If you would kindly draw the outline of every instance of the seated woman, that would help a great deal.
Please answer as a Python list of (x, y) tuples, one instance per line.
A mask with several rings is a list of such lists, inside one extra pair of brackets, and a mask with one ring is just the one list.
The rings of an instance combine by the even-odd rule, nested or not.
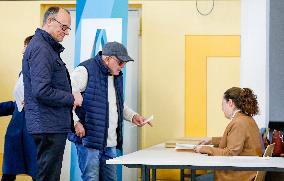
[[(194, 149), (195, 152), (202, 153), (215, 156), (261, 156), (262, 154), (260, 139), (259, 134), (259, 129), (255, 121), (252, 116), (257, 115), (259, 111), (257, 99), (252, 90), (248, 88), (244, 88), (232, 87), (225, 92), (223, 97), (222, 104), (222, 110), (226, 118), (230, 120), (224, 132), (223, 137), (219, 138), (211, 138), (202, 140)], [(233, 181), (238, 180), (245, 181), (249, 181), (253, 180), (256, 175), (256, 171), (237, 171), (222, 170), (218, 171), (215, 171), (215, 180), (220, 181)], [(214, 175), (203, 175), (197, 178), (198, 181), (205, 180), (214, 180)], [(203, 146), (201, 145), (207, 145), (212, 143), (215, 147)]]

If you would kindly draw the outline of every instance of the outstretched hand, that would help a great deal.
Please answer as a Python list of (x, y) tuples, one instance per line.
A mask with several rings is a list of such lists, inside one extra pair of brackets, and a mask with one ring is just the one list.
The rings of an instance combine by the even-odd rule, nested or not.
[(150, 125), (152, 128), (153, 124), (149, 121), (150, 122), (146, 122), (147, 119), (142, 116), (141, 116), (137, 114), (134, 116), (133, 115), (132, 121), (134, 124), (140, 127), (144, 126), (146, 124)]

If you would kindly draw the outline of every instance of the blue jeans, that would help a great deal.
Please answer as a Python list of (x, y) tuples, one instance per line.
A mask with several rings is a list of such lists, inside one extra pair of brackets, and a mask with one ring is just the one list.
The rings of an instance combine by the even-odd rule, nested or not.
[(100, 151), (95, 149), (85, 147), (81, 144), (76, 143), (76, 146), (77, 150), (79, 167), (82, 173), (82, 177), (81, 175), (83, 181), (115, 181), (117, 180), (116, 175), (116, 165), (108, 165), (106, 164), (106, 160), (111, 159), (116, 157), (116, 148), (114, 147), (105, 147), (104, 150)]

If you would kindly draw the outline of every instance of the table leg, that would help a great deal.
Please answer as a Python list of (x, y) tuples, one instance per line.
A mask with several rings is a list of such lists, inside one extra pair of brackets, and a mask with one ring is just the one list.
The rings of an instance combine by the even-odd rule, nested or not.
[(196, 175), (196, 170), (195, 169), (191, 169), (191, 181), (195, 181)]
[(156, 169), (154, 167), (152, 170), (152, 181), (156, 181)]
[(184, 175), (185, 177), (184, 173), (184, 169), (180, 169), (180, 180), (183, 181), (184, 181)]
[(141, 169), (142, 175), (142, 181), (150, 181), (150, 170), (147, 166), (143, 165)]

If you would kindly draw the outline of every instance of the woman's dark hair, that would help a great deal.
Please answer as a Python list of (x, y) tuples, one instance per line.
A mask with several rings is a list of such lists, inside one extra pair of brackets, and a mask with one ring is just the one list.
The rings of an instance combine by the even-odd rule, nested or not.
[(24, 45), (28, 45), (31, 40), (32, 39), (34, 35), (33, 35), (26, 37), (24, 41)]
[(245, 114), (249, 116), (253, 116), (258, 114), (259, 113), (259, 109), (257, 99), (257, 97), (250, 88), (246, 88), (233, 87), (229, 89), (224, 93), (224, 98), (227, 102), (230, 99), (234, 102), (235, 106), (239, 109)]

